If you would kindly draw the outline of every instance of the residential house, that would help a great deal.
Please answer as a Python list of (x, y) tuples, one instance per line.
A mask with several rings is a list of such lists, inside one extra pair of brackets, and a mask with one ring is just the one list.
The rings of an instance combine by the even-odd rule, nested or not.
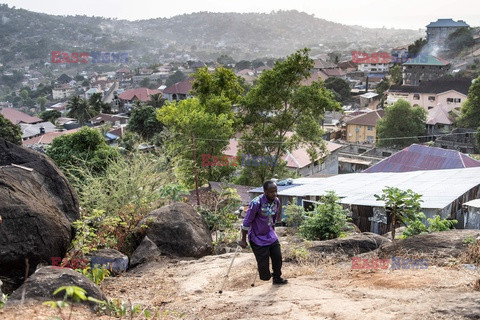
[(403, 84), (405, 85), (418, 86), (421, 82), (428, 81), (436, 80), (441, 78), (446, 75), (451, 65), (448, 61), (431, 55), (420, 55), (410, 59), (402, 65), (403, 67)]
[(360, 100), (360, 107), (363, 108), (368, 108), (373, 110), (377, 110), (377, 106), (380, 102), (380, 97), (377, 93), (373, 92), (368, 92), (359, 96)]
[(65, 115), (67, 111), (67, 108), (68, 102), (60, 102), (46, 108), (47, 112), (49, 110), (54, 110), (58, 111), (63, 115)]
[(118, 126), (123, 124), (127, 124), (129, 118), (125, 116), (123, 116), (112, 114), (106, 114), (100, 113), (100, 114), (90, 119), (89, 118), (89, 122), (96, 126), (97, 125), (109, 124), (112, 126)]
[(355, 117), (345, 122), (346, 126), (346, 138), (347, 142), (354, 143), (367, 143), (371, 144), (375, 143), (376, 139), (376, 124), (378, 120), (382, 118), (385, 114), (384, 110), (380, 109), (380, 110), (371, 111), (361, 115)]
[(315, 59), (314, 61), (314, 65), (312, 69), (312, 72), (316, 72), (322, 70), (328, 69), (332, 69), (337, 68), (337, 67), (338, 66), (333, 63), (326, 61), (322, 59)]
[(453, 128), (454, 123), (453, 118), (446, 109), (447, 108), (439, 104), (433, 108), (429, 109), (427, 117), (426, 126), (427, 135), (431, 135), (433, 136), (445, 133), (450, 132)]
[(401, 99), (407, 100), (413, 106), (417, 105), (422, 107), (426, 110), (433, 109), (435, 106), (440, 105), (445, 106), (448, 113), (454, 109), (459, 109), (467, 97), (469, 89), (472, 83), (472, 79), (461, 79), (435, 80), (422, 82), (417, 86), (403, 86), (393, 85), (387, 92), (386, 104), (392, 104)]
[(389, 69), (393, 66), (392, 59), (390, 54), (382, 52), (377, 52), (365, 57), (361, 55), (357, 57), (354, 57), (354, 62), (358, 62), (358, 70), (367, 73), (388, 73)]
[(56, 81), (59, 84), (68, 84), (74, 79), (69, 76), (65, 74), (63, 74), (57, 78)]
[(103, 91), (97, 88), (91, 88), (85, 92), (85, 99), (89, 100), (93, 95), (99, 93), (103, 98)]
[[(474, 199), (463, 204), (463, 226), (464, 229), (480, 229), (480, 199)], [(458, 221), (461, 223), (462, 221)]]
[(349, 61), (345, 61), (341, 62), (338, 64), (338, 68), (339, 68), (346, 72), (347, 73), (353, 72), (357, 70), (357, 64), (350, 60)]
[[(284, 154), (282, 160), (287, 162), (287, 168), (292, 171), (293, 171), (302, 176), (307, 176), (318, 173), (329, 174), (338, 174), (338, 151), (344, 146), (329, 141), (325, 141), (327, 154), (324, 154), (318, 149), (319, 157), (312, 162), (308, 154), (305, 146), (301, 146)], [(230, 139), (229, 144), (223, 154), (232, 157), (239, 156), (238, 151), (239, 151), (238, 140), (234, 139)], [(241, 161), (242, 157), (240, 154), (239, 165), (250, 162)]]
[(473, 154), (478, 153), (475, 136), (476, 130), (474, 129), (460, 128), (456, 128), (449, 133), (436, 138), (434, 142), (434, 146), (442, 148), (447, 149), (457, 150), (463, 153)]
[(24, 140), (41, 135), (42, 135), (49, 132), (53, 132), (57, 131), (57, 129), (55, 125), (48, 121), (47, 122), (43, 122), (32, 124), (21, 123), (19, 124), (22, 132), (22, 140)]
[[(339, 202), (347, 209), (349, 209), (352, 221), (363, 232), (373, 232), (379, 234), (383, 234), (390, 231), (390, 217), (385, 214), (384, 202), (376, 200), (375, 195), (380, 195), (386, 187), (396, 187), (402, 190), (410, 190), (422, 195), (420, 206), (427, 218), (432, 218), (437, 215), (444, 219), (451, 218), (459, 220), (456, 228), (464, 228), (462, 204), (472, 200), (480, 198), (480, 166), (471, 168), (466, 168), (442, 170), (429, 170), (402, 172), (383, 172), (344, 174), (323, 178), (304, 178), (294, 179), (292, 184), (287, 186), (278, 186), (278, 196), (283, 204), (287, 204), (295, 198), (298, 205), (309, 206), (313, 203), (318, 203), (328, 191), (334, 191), (340, 198)], [(260, 187), (248, 191), (251, 198), (264, 192)]]
[(401, 172), (425, 170), (456, 169), (461, 168), (480, 167), (480, 161), (475, 160), (467, 155), (454, 150), (448, 150), (440, 148), (425, 146), (423, 145), (413, 144), (377, 163), (364, 171), (365, 173), (384, 172)]
[(75, 93), (75, 88), (73, 87), (69, 84), (62, 84), (62, 85), (55, 87), (52, 90), (52, 96), (54, 100), (66, 99), (74, 95)]
[(462, 20), (456, 21), (449, 19), (439, 19), (435, 22), (432, 22), (426, 26), (427, 30), (427, 41), (428, 45), (438, 45), (442, 46), (445, 42), (450, 34), (463, 27), (469, 27), (469, 25)]
[(168, 87), (163, 91), (163, 95), (166, 100), (171, 101), (178, 101), (186, 99), (192, 96), (190, 92), (192, 90), (192, 86), (193, 78), (189, 78), (181, 82), (176, 83)]
[(119, 99), (126, 103), (134, 103), (135, 101), (146, 102), (150, 100), (150, 96), (156, 94), (161, 93), (161, 91), (159, 90), (144, 88), (137, 88), (135, 89), (127, 90), (123, 92), (119, 95), (118, 96)]
[(48, 145), (52, 143), (53, 139), (57, 138), (56, 137), (71, 133), (73, 133), (79, 130), (81, 128), (75, 128), (75, 129), (58, 132), (50, 132), (31, 138), (24, 140), (22, 143), (23, 146), (40, 145)]
[(4, 108), (0, 110), (0, 114), (10, 121), (14, 124), (19, 124), (23, 123), (28, 124), (34, 124), (42, 122), (43, 120), (37, 117), (33, 117), (27, 114), (12, 108)]

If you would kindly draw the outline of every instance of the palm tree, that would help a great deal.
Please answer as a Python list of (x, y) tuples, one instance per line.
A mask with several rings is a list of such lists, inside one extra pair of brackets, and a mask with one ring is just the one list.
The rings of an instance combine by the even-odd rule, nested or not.
[(90, 108), (86, 100), (78, 96), (74, 96), (68, 103), (67, 106), (68, 112), (67, 116), (77, 119), (80, 124), (84, 124), (91, 118), (97, 114), (92, 108)]
[(150, 95), (150, 100), (148, 104), (154, 107), (154, 108), (158, 108), (162, 107), (165, 101), (165, 99), (163, 98), (161, 93), (155, 93), (157, 94)]

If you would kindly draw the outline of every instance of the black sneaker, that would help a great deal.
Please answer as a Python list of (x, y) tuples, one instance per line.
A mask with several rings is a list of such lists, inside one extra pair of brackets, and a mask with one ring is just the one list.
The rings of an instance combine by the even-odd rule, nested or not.
[(283, 285), (281, 284), (285, 284), (289, 281), (286, 279), (284, 279), (280, 277), (278, 278), (274, 278), (272, 282), (274, 283), (272, 284)]

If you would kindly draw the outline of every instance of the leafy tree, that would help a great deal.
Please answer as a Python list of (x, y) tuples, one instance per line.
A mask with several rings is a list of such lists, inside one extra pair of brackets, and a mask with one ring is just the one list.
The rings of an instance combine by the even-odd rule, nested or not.
[(344, 80), (340, 78), (334, 77), (330, 77), (332, 78), (328, 78), (325, 82), (325, 87), (330, 90), (337, 94), (340, 98), (336, 101), (343, 102), (344, 102), (350, 99), (351, 95), (351, 89), (348, 83)]
[(88, 105), (94, 110), (98, 113), (102, 112), (103, 113), (107, 113), (107, 114), (112, 112), (111, 108), (111, 104), (105, 103), (103, 101), (102, 95), (99, 93), (95, 93), (89, 98)]
[(476, 128), (480, 127), (480, 77), (477, 77), (472, 84), (469, 89), (467, 99), (462, 106), (461, 111), (460, 117), (458, 120), (458, 125), (462, 127), (469, 128)]
[(119, 155), (118, 150), (107, 145), (104, 138), (98, 130), (84, 127), (78, 131), (70, 134), (60, 136), (54, 139), (46, 152), (48, 156), (52, 158), (59, 168), (66, 172), (74, 175), (83, 170), (91, 171), (97, 174), (104, 172), (111, 161), (117, 159)]
[(446, 41), (446, 43), (447, 47), (451, 50), (458, 51), (460, 51), (465, 48), (471, 47), (474, 45), (473, 32), (472, 28), (468, 27), (463, 27), (458, 29), (449, 35)]
[(384, 201), (385, 205), (384, 205), (387, 216), (391, 218), (391, 222), (390, 226), (392, 234), (392, 242), (395, 238), (395, 229), (397, 226), (397, 222), (406, 225), (406, 222), (417, 220), (416, 216), (421, 211), (420, 202), (422, 202), (421, 195), (416, 193), (409, 189), (405, 191), (395, 187), (386, 187), (381, 195), (374, 195), (377, 201)]
[(403, 79), (402, 70), (400, 66), (401, 65), (395, 65), (394, 67), (390, 68), (389, 73), (391, 80), (392, 84), (396, 85), (400, 85), (403, 83)]
[(182, 81), (186, 79), (186, 75), (182, 72), (178, 70), (177, 71), (168, 77), (165, 84), (166, 86), (167, 87), (168, 87), (174, 84)]
[(14, 124), (9, 120), (5, 118), (1, 113), (0, 115), (0, 138), (2, 138), (8, 141), (18, 145), (21, 145), (22, 141), (22, 132), (19, 126), (18, 126)]
[[(308, 57), (309, 49), (303, 49), (289, 56), (283, 61), (276, 63), (273, 69), (264, 71), (259, 78), (256, 84), (247, 94), (240, 111), (245, 128), (240, 147), (242, 153), (254, 156), (268, 157), (273, 156), (277, 159), (281, 158), (288, 149), (293, 149), (303, 143), (307, 146), (311, 159), (317, 159), (319, 150), (324, 148), (322, 137), (321, 121), (325, 111), (333, 111), (340, 110), (340, 104), (334, 100), (332, 92), (325, 87), (323, 83), (315, 82), (309, 86), (302, 86), (301, 81), (310, 75), (309, 71), (313, 66), (313, 60)], [(244, 167), (239, 181), (252, 185), (261, 184), (267, 177), (276, 174), (284, 174), (284, 163), (274, 163), (268, 165)]]
[(255, 70), (256, 69), (266, 65), (264, 63), (261, 59), (256, 59), (252, 61), (252, 66)]
[(140, 86), (146, 88), (148, 88), (150, 84), (150, 78), (147, 77), (145, 78), (140, 82)]
[(190, 187), (194, 185), (195, 172), (197, 172), (200, 186), (209, 181), (218, 181), (229, 172), (231, 173), (234, 167), (218, 163), (209, 165), (202, 165), (202, 155), (207, 154), (214, 156), (221, 157), (227, 145), (229, 140), (234, 134), (233, 126), (234, 122), (230, 114), (221, 113), (217, 114), (209, 111), (206, 105), (202, 104), (198, 98), (191, 98), (174, 103), (168, 103), (160, 109), (157, 109), (157, 119), (166, 125), (177, 137), (168, 141), (168, 151), (174, 163), (177, 173), (186, 186)]
[(138, 134), (141, 138), (145, 140), (149, 140), (157, 133), (162, 131), (163, 127), (162, 123), (157, 119), (156, 114), (157, 109), (152, 106), (144, 106), (133, 109), (128, 125), (127, 124), (127, 129), (133, 132)]
[(49, 111), (45, 111), (40, 114), (40, 118), (44, 121), (49, 121), (54, 124), (55, 124), (55, 120), (61, 117), (61, 112), (57, 110), (47, 110)]
[(242, 60), (238, 62), (237, 62), (235, 66), (236, 70), (241, 71), (239, 70), (247, 69), (251, 69), (252, 67), (252, 63), (250, 61), (246, 60)]
[(378, 138), (377, 142), (377, 146), (393, 146), (401, 148), (408, 146), (419, 141), (418, 136), (421, 136), (425, 134), (426, 111), (421, 107), (413, 107), (406, 100), (400, 99), (394, 105), (390, 106), (385, 109), (385, 117), (377, 121), (377, 134)]
[(48, 100), (43, 96), (39, 96), (41, 97), (38, 97), (36, 101), (38, 102), (36, 103), (40, 106), (40, 110), (42, 111), (45, 111), (45, 104), (46, 104)]
[(217, 63), (218, 63), (224, 66), (232, 64), (235, 64), (235, 60), (231, 57), (227, 55), (224, 54), (217, 58)]
[(318, 205), (315, 209), (302, 223), (299, 228), (299, 232), (301, 236), (308, 240), (326, 240), (339, 237), (341, 233), (347, 226), (347, 218), (348, 210), (345, 210), (339, 202), (338, 196), (333, 191), (329, 191), (322, 197), (322, 203)]
[(86, 100), (78, 96), (73, 96), (69, 101), (67, 105), (67, 110), (69, 110), (67, 116), (74, 118), (78, 120), (80, 124), (84, 124), (90, 119), (99, 113), (92, 107), (90, 107)]
[[(233, 104), (238, 103), (244, 90), (240, 84), (238, 78), (232, 70), (221, 67), (215, 69), (214, 73), (210, 73), (206, 67), (200, 69), (193, 75), (194, 79), (192, 86), (193, 95), (199, 99), (201, 103), (209, 105), (208, 101), (214, 97), (224, 97), (229, 100), (230, 104), (229, 108), (231, 109)], [(226, 112), (228, 113), (234, 110), (211, 110), (216, 113)]]
[(377, 86), (375, 90), (377, 94), (378, 94), (383, 97), (384, 92), (390, 88), (390, 85), (388, 80), (387, 79), (383, 79)]
[(421, 51), (423, 47), (427, 44), (427, 40), (422, 38), (418, 39), (412, 44), (408, 46), (408, 53), (414, 56), (418, 55)]

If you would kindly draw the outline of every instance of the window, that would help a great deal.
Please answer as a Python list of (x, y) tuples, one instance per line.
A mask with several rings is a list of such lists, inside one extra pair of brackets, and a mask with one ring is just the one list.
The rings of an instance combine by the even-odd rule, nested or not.
[(461, 98), (447, 98), (447, 103), (459, 103), (461, 102)]
[(369, 143), (373, 143), (374, 141), (374, 137), (372, 136), (367, 136), (367, 140)]
[(373, 126), (367, 126), (367, 130), (370, 131), (374, 130), (373, 129)]
[(420, 99), (420, 95), (418, 94), (414, 94), (413, 96), (413, 100), (419, 100)]
[(435, 107), (431, 106), (428, 106), (428, 110), (433, 109)]
[(435, 101), (435, 96), (429, 96), (428, 99), (428, 101)]

